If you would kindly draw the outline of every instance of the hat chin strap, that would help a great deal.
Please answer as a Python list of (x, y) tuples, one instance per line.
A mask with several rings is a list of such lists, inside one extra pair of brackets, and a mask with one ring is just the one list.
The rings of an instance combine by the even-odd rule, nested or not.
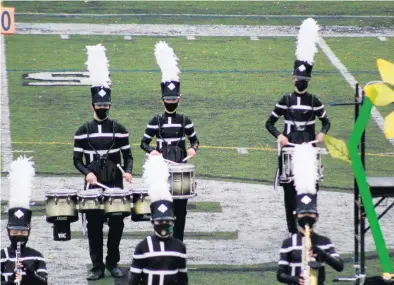
[(307, 92), (307, 88), (303, 91), (299, 91), (297, 87), (295, 85), (294, 89), (296, 93), (301, 94), (305, 94)]

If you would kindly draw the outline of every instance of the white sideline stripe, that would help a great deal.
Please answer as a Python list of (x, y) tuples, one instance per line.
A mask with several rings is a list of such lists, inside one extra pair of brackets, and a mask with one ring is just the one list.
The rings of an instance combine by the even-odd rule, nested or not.
[(8, 82), (6, 64), (5, 41), (4, 36), (2, 35), (0, 36), (1, 46), (1, 105), (1, 115), (0, 119), (1, 133), (1, 148), (3, 164), (3, 171), (8, 171), (8, 169), (13, 160), (11, 139), (10, 126), (9, 98), (8, 95)]
[(387, 41), (387, 38), (382, 36), (380, 36), (377, 38), (381, 41)]
[[(173, 37), (194, 35), (195, 37), (206, 36), (215, 36), (236, 37), (240, 36), (247, 37), (255, 36), (256, 37), (282, 37), (297, 36), (299, 28), (299, 26), (280, 26), (246, 25), (193, 25), (171, 24), (98, 24), (64, 23), (16, 23), (16, 34), (42, 34), (51, 35), (55, 34), (84, 35), (113, 35), (146, 36), (171, 36)], [(368, 27), (340, 26), (325, 26), (325, 29), (320, 33), (324, 36), (331, 37), (377, 37), (379, 36), (394, 37), (394, 28), (378, 28), (372, 29)]]
[(196, 40), (195, 36), (186, 36), (186, 39), (189, 40)]
[(172, 16), (203, 17), (228, 17), (243, 18), (247, 17), (252, 18), (285, 18), (283, 19), (292, 18), (306, 18), (310, 17), (315, 18), (326, 18), (330, 19), (332, 18), (337, 19), (350, 18), (385, 18), (394, 18), (394, 16), (382, 15), (340, 15), (336, 16), (328, 15), (268, 15), (263, 14), (261, 15), (254, 15), (246, 14), (242, 15), (236, 14), (237, 15), (231, 14), (170, 14), (162, 13), (164, 14), (157, 13), (153, 14), (139, 13), (107, 14), (100, 14), (78, 13), (15, 13), (15, 15), (20, 16), (40, 15), (43, 16), (68, 16), (89, 17), (93, 17), (126, 16)]
[(251, 40), (259, 40), (259, 38), (255, 36), (251, 36), (250, 39)]
[[(321, 36), (319, 39), (318, 43), (323, 52), (324, 52), (330, 61), (339, 71), (344, 78), (348, 83), (353, 90), (355, 90), (355, 85), (357, 82), (356, 80), (339, 59), (333, 52)], [(378, 110), (374, 107), (372, 109), (371, 115), (373, 119), (381, 130), (384, 135), (384, 119)], [(394, 148), (394, 139), (387, 139), (392, 145)]]

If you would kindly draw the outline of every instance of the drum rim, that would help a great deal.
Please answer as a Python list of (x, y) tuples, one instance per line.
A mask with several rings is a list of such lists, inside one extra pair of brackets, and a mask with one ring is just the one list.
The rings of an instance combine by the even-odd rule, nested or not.
[(128, 190), (124, 190), (111, 192), (106, 192), (111, 189), (107, 189), (109, 190), (103, 191), (102, 195), (108, 197), (112, 196), (111, 195), (116, 196), (118, 195), (116, 194), (121, 194), (117, 197), (130, 196), (131, 194), (132, 193)]
[(174, 164), (168, 165), (168, 166), (170, 173), (172, 169), (176, 169), (176, 170), (184, 168), (187, 169), (191, 169), (195, 170), (195, 165), (191, 164), (187, 164), (183, 163), (181, 164)]
[(74, 195), (70, 195), (73, 196), (77, 195), (78, 191), (76, 190), (69, 189), (65, 189), (60, 191), (56, 190), (46, 190), (45, 192), (45, 196), (51, 197), (56, 196), (70, 196), (69, 194), (73, 194)]

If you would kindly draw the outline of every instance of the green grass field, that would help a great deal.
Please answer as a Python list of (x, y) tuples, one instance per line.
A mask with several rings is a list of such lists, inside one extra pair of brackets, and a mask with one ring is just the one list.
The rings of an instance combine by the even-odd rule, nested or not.
[[(291, 77), (294, 49), (294, 38), (268, 38), (253, 42), (246, 38), (223, 38), (205, 37), (192, 42), (182, 38), (164, 38), (174, 49), (180, 59), (183, 100), (179, 111), (190, 116), (195, 123), (201, 144), (198, 156), (192, 161), (197, 167), (197, 172), (199, 176), (260, 180), (271, 181), (276, 165), (275, 141), (264, 128), (265, 121), (279, 97), (292, 90)], [(105, 44), (110, 62), (113, 81), (113, 108), (110, 115), (130, 129), (135, 161), (135, 173), (140, 175), (144, 156), (139, 144), (148, 120), (155, 114), (162, 111), (159, 87), (161, 77), (153, 55), (154, 44), (163, 38), (140, 37), (133, 41), (124, 41), (121, 37), (83, 36), (73, 36), (66, 41), (54, 36), (14, 35), (6, 38), (6, 45), (13, 149), (32, 150), (38, 173), (77, 173), (72, 164), (72, 140), (75, 130), (87, 120), (91, 119), (89, 87), (32, 87), (22, 86), (22, 75), (27, 72), (50, 71), (84, 71), (86, 58), (85, 46), (100, 43)], [(321, 51), (317, 56), (310, 91), (318, 95), (326, 104), (329, 117), (332, 121), (331, 135), (347, 140), (353, 127), (353, 107), (328, 107), (327, 102), (353, 100), (353, 91)], [(376, 56), (393, 61), (394, 41), (381, 42), (375, 38), (337, 39), (326, 39), (337, 55), (361, 83), (379, 78), (375, 63)], [(392, 152), (392, 147), (384, 138), (372, 120), (368, 132), (367, 151), (372, 154), (366, 157), (371, 174), (386, 175), (392, 172), (392, 155), (379, 156), (375, 154)], [(352, 186), (350, 167), (346, 164), (325, 156), (326, 176), (324, 186), (347, 187)], [(246, 156), (238, 154), (236, 147), (251, 148)]]

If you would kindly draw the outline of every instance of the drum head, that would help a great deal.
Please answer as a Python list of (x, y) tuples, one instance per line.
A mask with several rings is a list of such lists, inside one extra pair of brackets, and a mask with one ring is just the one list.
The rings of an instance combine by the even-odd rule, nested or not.
[(97, 197), (102, 195), (102, 190), (100, 189), (88, 189), (86, 190), (82, 190), (78, 192), (78, 196), (82, 198)]
[(174, 165), (176, 164), (170, 164), (169, 166), (168, 164), (169, 170), (169, 172), (179, 173), (186, 172), (194, 172), (195, 170), (195, 166), (192, 164), (180, 164)]
[(127, 196), (131, 194), (132, 193), (128, 190), (126, 190), (119, 188), (112, 188), (110, 189), (106, 189), (103, 193), (104, 196), (113, 196), (111, 197), (118, 196)]
[(77, 190), (65, 189), (61, 189), (63, 190), (50, 190), (45, 192), (46, 197), (63, 197), (76, 196), (77, 194)]

